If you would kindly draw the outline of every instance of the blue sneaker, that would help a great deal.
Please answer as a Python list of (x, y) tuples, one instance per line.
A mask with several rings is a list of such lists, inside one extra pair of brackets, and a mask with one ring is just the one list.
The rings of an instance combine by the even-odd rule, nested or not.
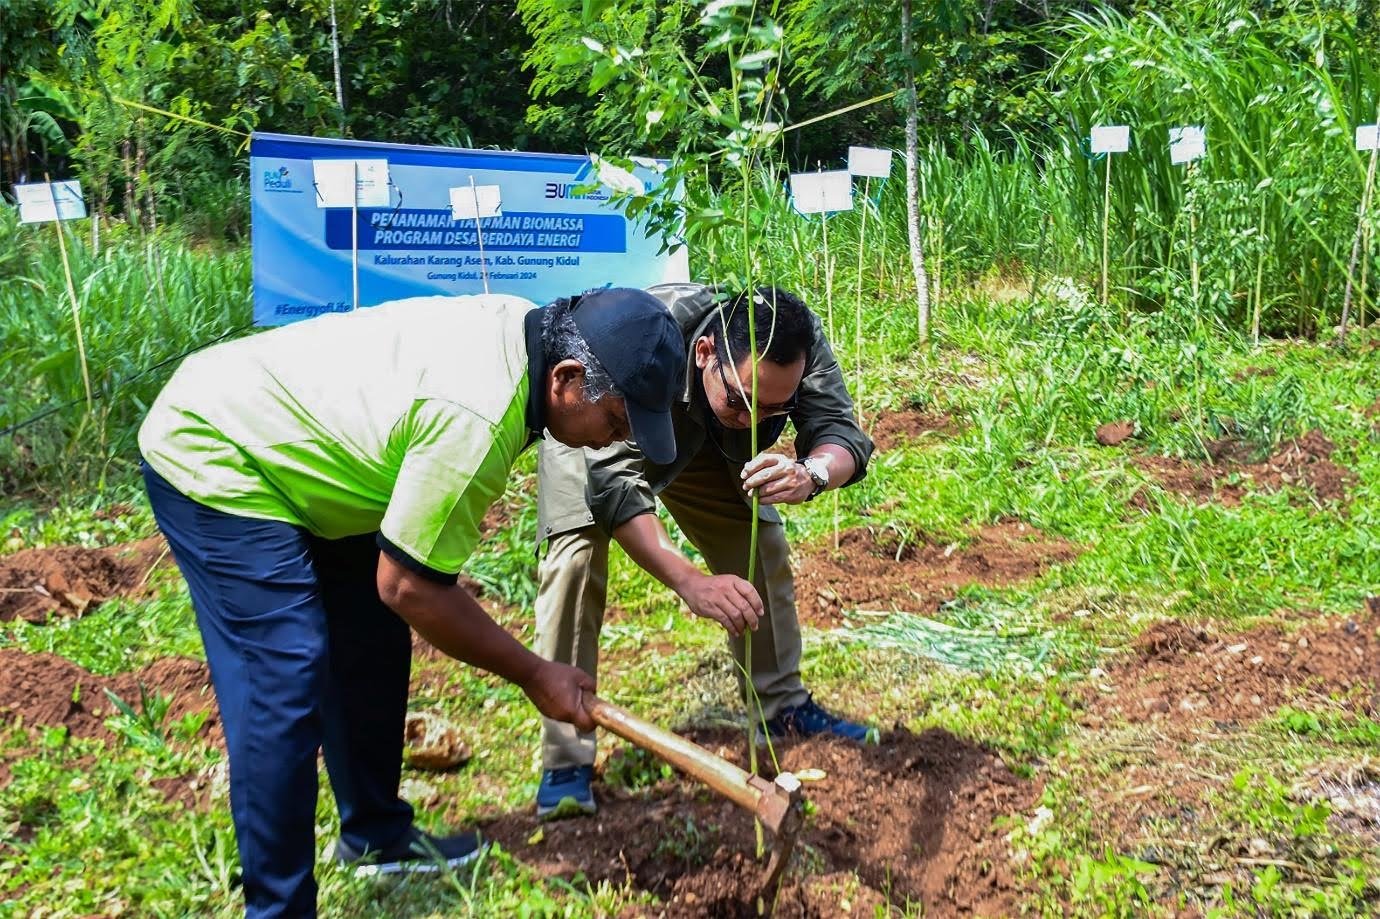
[(868, 727), (834, 716), (815, 703), (811, 694), (803, 704), (781, 711), (777, 716), (767, 721), (768, 734), (774, 739), (789, 737), (804, 738), (827, 734), (841, 737), (859, 743), (866, 741), (871, 731)]
[(597, 807), (592, 791), (593, 765), (585, 765), (544, 770), (537, 795), (537, 816), (542, 819), (556, 819), (596, 813)]

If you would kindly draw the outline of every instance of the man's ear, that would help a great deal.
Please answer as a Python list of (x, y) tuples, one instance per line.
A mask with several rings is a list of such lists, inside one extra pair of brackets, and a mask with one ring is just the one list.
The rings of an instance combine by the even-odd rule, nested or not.
[(550, 369), (549, 385), (551, 396), (558, 401), (582, 394), (586, 371), (582, 363), (572, 358), (568, 358), (560, 362)]
[(696, 366), (700, 369), (705, 369), (716, 356), (715, 341), (712, 335), (705, 335), (696, 340), (693, 351)]

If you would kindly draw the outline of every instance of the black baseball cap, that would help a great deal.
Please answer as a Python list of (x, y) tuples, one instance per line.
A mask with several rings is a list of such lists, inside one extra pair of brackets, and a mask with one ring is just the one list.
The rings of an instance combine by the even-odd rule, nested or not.
[(659, 466), (674, 462), (677, 452), (670, 410), (685, 383), (686, 344), (678, 326), (663, 303), (645, 291), (627, 288), (605, 288), (581, 296), (573, 312), (574, 323), (595, 357), (609, 374), (624, 400), (633, 437), (644, 455)]

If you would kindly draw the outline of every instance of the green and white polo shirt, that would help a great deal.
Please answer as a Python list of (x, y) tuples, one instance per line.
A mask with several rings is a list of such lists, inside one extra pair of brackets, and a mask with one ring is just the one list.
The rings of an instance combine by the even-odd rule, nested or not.
[(233, 515), (287, 522), (329, 539), (379, 531), (381, 547), (411, 569), (451, 582), (475, 547), (483, 514), (504, 490), (512, 464), (542, 426), (540, 316), (531, 302), (514, 296), (417, 297), (350, 313), (327, 315), (212, 347), (186, 359), (157, 398), (138, 435), (145, 461), (179, 491), (198, 502)]

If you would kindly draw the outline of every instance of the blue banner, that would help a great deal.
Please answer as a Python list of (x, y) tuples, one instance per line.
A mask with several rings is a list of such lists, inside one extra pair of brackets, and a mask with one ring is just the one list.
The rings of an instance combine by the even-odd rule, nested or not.
[[(356, 259), (361, 307), (410, 296), (482, 293), (485, 273), (491, 292), (515, 294), (539, 304), (605, 285), (645, 287), (668, 281), (689, 280), (687, 251), (663, 252), (661, 238), (649, 236), (641, 221), (630, 221), (612, 204), (588, 157), (440, 148), (255, 133), (250, 145), (254, 310), (256, 325), (277, 325), (324, 313), (351, 310)], [(322, 208), (313, 181), (313, 159), (388, 160), (389, 207)], [(501, 187), (501, 214), (480, 220), (452, 220), (450, 189), (472, 185)], [(657, 170), (639, 164), (634, 174), (650, 188), (661, 179)]]

